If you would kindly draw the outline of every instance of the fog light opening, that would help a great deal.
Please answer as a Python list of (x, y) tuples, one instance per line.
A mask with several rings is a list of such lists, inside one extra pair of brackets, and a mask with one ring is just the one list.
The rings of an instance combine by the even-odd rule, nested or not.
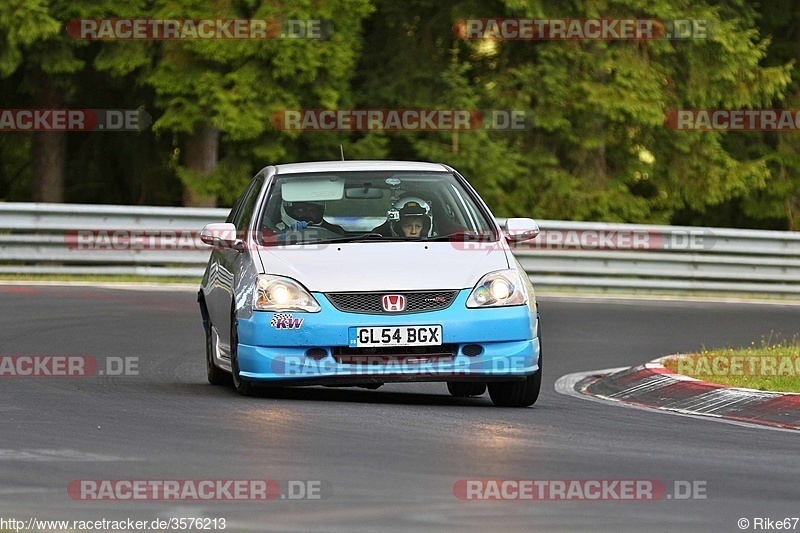
[(306, 356), (311, 359), (316, 360), (320, 360), (326, 358), (328, 354), (327, 350), (322, 348), (311, 348), (306, 351)]
[(483, 350), (482, 346), (475, 344), (469, 344), (462, 347), (462, 352), (465, 356), (472, 357), (478, 356), (482, 354)]

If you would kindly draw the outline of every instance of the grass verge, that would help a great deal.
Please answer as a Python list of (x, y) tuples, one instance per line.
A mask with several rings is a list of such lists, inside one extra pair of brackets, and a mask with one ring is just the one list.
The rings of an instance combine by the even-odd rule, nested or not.
[(685, 354), (665, 359), (662, 364), (669, 370), (705, 381), (729, 386), (747, 388), (765, 391), (792, 392), (800, 393), (800, 336), (796, 335), (791, 339), (776, 339), (772, 334), (767, 338), (763, 338), (759, 344), (753, 342), (748, 346), (736, 348), (704, 349), (698, 353)]

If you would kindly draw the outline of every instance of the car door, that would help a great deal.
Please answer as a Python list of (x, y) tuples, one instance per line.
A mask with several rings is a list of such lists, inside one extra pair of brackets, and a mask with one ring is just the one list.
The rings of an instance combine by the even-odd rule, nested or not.
[[(230, 358), (231, 314), (235, 306), (237, 294), (241, 296), (243, 282), (254, 276), (255, 266), (252, 261), (258, 260), (250, 246), (245, 246), (243, 250), (227, 249), (213, 250), (208, 270), (205, 295), (210, 319), (219, 339), (220, 355), (224, 358)], [(227, 221), (236, 225), (238, 238), (246, 243), (250, 242), (248, 233), (253, 215), (257, 209), (257, 205), (265, 180), (264, 173), (259, 173), (253, 180), (232, 211)], [(244, 275), (245, 271), (251, 274)]]

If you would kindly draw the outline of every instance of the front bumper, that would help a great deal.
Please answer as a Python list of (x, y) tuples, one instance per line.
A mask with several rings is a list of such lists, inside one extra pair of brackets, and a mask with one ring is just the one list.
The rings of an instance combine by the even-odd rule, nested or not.
[[(363, 384), (402, 381), (493, 381), (523, 379), (539, 370), (538, 314), (526, 305), (500, 308), (468, 309), (465, 304), (471, 290), (462, 290), (447, 309), (430, 312), (397, 315), (348, 313), (337, 310), (323, 294), (313, 293), (322, 308), (318, 313), (295, 312), (291, 313), (253, 312), (250, 317), (237, 319), (239, 343), (237, 354), (241, 377), (249, 380), (290, 385), (330, 384), (334, 385)], [(416, 325), (442, 325), (442, 349), (430, 348), (431, 352), (448, 351), (448, 355), (429, 355), (416, 353), (419, 349), (385, 350), (356, 350), (351, 346), (355, 328), (363, 326), (411, 326)]]

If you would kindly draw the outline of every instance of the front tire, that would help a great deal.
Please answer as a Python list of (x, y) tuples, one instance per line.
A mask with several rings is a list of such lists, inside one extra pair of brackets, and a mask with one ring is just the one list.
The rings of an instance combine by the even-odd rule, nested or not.
[(231, 337), (231, 355), (232, 377), (233, 384), (236, 391), (243, 396), (250, 396), (253, 392), (253, 387), (252, 382), (241, 377), (238, 362), (238, 336), (235, 315), (232, 316)]
[(489, 382), (488, 387), (489, 395), (495, 405), (501, 407), (527, 407), (533, 405), (537, 400), (540, 392), (541, 384), (541, 368), (536, 373), (529, 376), (524, 380), (520, 381), (500, 382)]
[(455, 397), (467, 397), (480, 396), (486, 392), (487, 386), (485, 382), (447, 382), (447, 387), (450, 394)]
[(216, 386), (229, 385), (231, 381), (231, 376), (219, 368), (218, 368), (214, 362), (214, 355), (216, 352), (216, 348), (215, 344), (216, 338), (213, 334), (211, 323), (209, 321), (206, 330), (206, 352), (207, 378), (209, 383)]
[(542, 363), (541, 334), (541, 323), (539, 319), (537, 322), (537, 337), (539, 340), (539, 351), (538, 364), (539, 368), (535, 374), (527, 377), (525, 381), (503, 382), (489, 383), (488, 388), (490, 397), (496, 406), (507, 407), (527, 407), (532, 405), (537, 401), (541, 387)]

